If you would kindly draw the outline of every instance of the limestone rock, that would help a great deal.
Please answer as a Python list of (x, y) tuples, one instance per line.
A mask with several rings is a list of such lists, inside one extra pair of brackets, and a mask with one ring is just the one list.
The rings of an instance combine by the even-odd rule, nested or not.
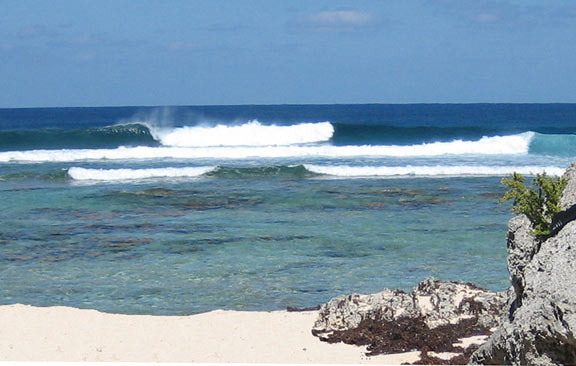
[[(541, 242), (527, 235), (531, 231), (530, 222), (522, 215), (511, 220), (509, 225), (508, 246), (508, 264), (514, 291), (508, 300), (500, 326), (484, 345), (479, 348), (471, 357), (471, 364), (553, 365), (576, 365), (576, 221), (569, 222), (557, 235)], [(561, 200), (562, 208), (567, 208), (576, 203), (576, 167), (570, 167), (564, 176), (570, 180)]]
[(576, 204), (576, 165), (573, 164), (570, 168), (568, 168), (563, 177), (568, 179), (568, 183), (563, 193), (561, 200), (561, 209), (565, 210), (572, 206), (572, 205)]
[(400, 291), (385, 290), (376, 294), (366, 295), (355, 294), (333, 298), (321, 307), (318, 318), (313, 328), (315, 333), (323, 333), (338, 330), (354, 329), (364, 319), (374, 319), (378, 317), (382, 320), (389, 321), (404, 317), (416, 318), (424, 317), (426, 324), (431, 328), (448, 324), (457, 324), (460, 320), (478, 316), (480, 324), (490, 328), (497, 325), (507, 296), (503, 293), (493, 293), (479, 288), (473, 285), (453, 282), (442, 282), (429, 278), (418, 285), (410, 294)]
[(516, 293), (522, 293), (524, 286), (524, 278), (523, 274), (526, 266), (530, 263), (540, 246), (538, 241), (531, 233), (533, 229), (529, 220), (525, 215), (520, 215), (510, 220), (509, 225), (508, 238), (507, 242), (508, 248), (508, 256), (507, 261), (510, 278), (512, 285)]
[(432, 279), (427, 279), (416, 287), (413, 294), (418, 312), (425, 318), (427, 324), (431, 329), (441, 325), (451, 324), (455, 324), (464, 319), (478, 317), (479, 324), (488, 328), (497, 327), (507, 296), (505, 292), (494, 293), (480, 288), (470, 283), (446, 282), (435, 281)]
[(313, 327), (314, 331), (327, 332), (335, 330), (343, 330), (355, 328), (364, 318), (375, 318), (379, 313), (382, 319), (388, 320), (392, 320), (404, 315), (409, 316), (415, 314), (415, 305), (412, 296), (404, 292), (386, 289), (376, 294), (364, 295), (359, 294), (343, 295), (331, 299), (328, 303), (322, 305), (319, 312), (319, 316)]

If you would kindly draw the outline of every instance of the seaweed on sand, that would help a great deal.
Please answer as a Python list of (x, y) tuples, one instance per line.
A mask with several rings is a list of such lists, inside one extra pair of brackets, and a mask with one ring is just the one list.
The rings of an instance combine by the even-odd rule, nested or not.
[[(383, 320), (378, 314), (373, 318), (367, 318), (361, 321), (357, 327), (349, 330), (335, 331), (326, 335), (313, 331), (314, 335), (319, 337), (323, 341), (330, 343), (342, 342), (348, 344), (362, 346), (368, 346), (366, 356), (373, 356), (382, 354), (407, 352), (420, 350), (422, 359), (417, 364), (464, 364), (468, 362), (469, 355), (472, 351), (470, 347), (466, 350), (461, 347), (453, 346), (462, 338), (479, 335), (490, 335), (490, 330), (479, 325), (477, 318), (464, 319), (456, 324), (449, 324), (431, 328), (426, 323), (424, 317), (402, 317), (392, 321)], [(430, 356), (427, 352), (449, 352), (461, 354), (448, 360)]]

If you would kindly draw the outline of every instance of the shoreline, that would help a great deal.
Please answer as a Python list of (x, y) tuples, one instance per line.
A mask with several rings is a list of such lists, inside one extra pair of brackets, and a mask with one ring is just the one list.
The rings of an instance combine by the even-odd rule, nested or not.
[(381, 355), (369, 357), (365, 356), (365, 348), (341, 343), (329, 344), (313, 336), (311, 330), (319, 311), (289, 312), (285, 311), (257, 312), (219, 310), (188, 316), (164, 316), (108, 314), (93, 310), (58, 306), (54, 307), (36, 307), (28, 305), (0, 305), (0, 361), (83, 362), (185, 362), (208, 363), (265, 363), (396, 364), (418, 361), (420, 352)]

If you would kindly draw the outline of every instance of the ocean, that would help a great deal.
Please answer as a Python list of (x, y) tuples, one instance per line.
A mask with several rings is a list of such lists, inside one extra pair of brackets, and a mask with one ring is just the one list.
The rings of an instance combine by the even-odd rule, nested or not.
[(0, 109), (0, 304), (62, 305), (125, 314), (187, 315), (219, 309), (248, 310), (272, 310), (319, 305), (340, 294), (376, 292), (388, 287), (408, 290), (427, 277), (468, 282), (496, 291), (509, 287), (506, 259), (506, 233), (511, 203), (497, 203), (505, 189), (499, 181), (511, 173), (560, 175), (576, 158), (576, 104), (373, 104), (365, 105), (280, 105), (50, 108)]

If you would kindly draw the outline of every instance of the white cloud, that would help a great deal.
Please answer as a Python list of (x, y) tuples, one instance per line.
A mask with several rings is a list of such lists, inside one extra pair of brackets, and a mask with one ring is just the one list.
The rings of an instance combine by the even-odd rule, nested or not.
[(324, 27), (336, 27), (340, 26), (353, 27), (368, 25), (373, 20), (372, 16), (368, 13), (351, 10), (338, 10), (334, 11), (324, 11), (308, 16), (308, 22), (314, 25)]

